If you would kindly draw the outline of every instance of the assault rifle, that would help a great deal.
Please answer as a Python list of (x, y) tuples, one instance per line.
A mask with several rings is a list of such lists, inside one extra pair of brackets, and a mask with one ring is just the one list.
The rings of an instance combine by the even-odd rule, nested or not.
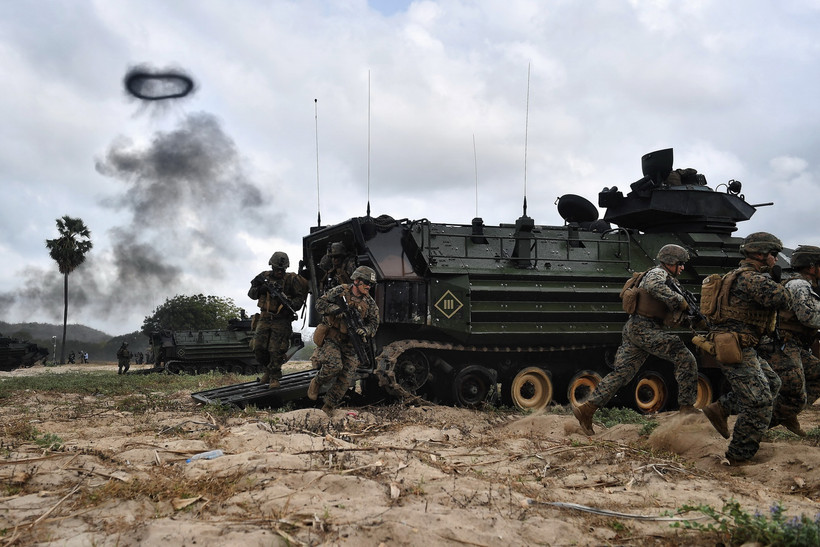
[(363, 320), (357, 308), (349, 306), (344, 294), (340, 294), (335, 301), (341, 307), (341, 314), (347, 326), (349, 337), (359, 359), (361, 365), (366, 367), (371, 370), (375, 370), (375, 351), (372, 340), (358, 334), (358, 330), (362, 329), (366, 330)]
[(699, 304), (695, 295), (689, 291), (677, 285), (672, 278), (667, 278), (666, 285), (683, 297), (688, 306), (687, 312), (690, 322), (693, 326), (700, 323), (706, 325), (710, 324), (708, 318), (700, 311)]
[(269, 293), (280, 301), (292, 314), (295, 318), (298, 314), (294, 307), (292, 302), (286, 297), (282, 291), (282, 287), (277, 283), (272, 282), (264, 276), (260, 276), (257, 278), (261, 283), (261, 284)]

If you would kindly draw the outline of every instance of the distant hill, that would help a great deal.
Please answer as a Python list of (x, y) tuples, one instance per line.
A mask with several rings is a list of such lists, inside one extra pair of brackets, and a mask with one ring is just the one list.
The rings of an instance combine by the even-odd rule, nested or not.
[[(24, 333), (32, 339), (41, 340), (50, 340), (52, 336), (57, 336), (60, 340), (62, 337), (62, 324), (34, 323), (8, 323), (0, 320), (0, 333), (6, 336), (12, 336), (16, 333)], [(98, 330), (79, 324), (67, 324), (66, 338), (77, 342), (97, 344), (109, 341), (113, 336)]]

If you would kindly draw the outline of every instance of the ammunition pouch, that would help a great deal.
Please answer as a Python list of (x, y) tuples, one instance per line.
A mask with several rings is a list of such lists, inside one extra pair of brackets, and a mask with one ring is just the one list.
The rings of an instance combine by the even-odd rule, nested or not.
[(695, 335), (692, 339), (692, 344), (699, 348), (704, 352), (715, 357), (716, 355), (715, 343), (709, 340), (705, 337), (701, 335)]
[(637, 305), (638, 295), (637, 289), (633, 288), (624, 290), (621, 294), (622, 302), (622, 307), (625, 312), (631, 315), (635, 313)]
[(722, 363), (729, 365), (738, 364), (742, 362), (742, 352), (741, 345), (738, 333), (732, 332), (720, 332), (714, 334), (714, 339), (715, 357)]
[(322, 346), (330, 328), (327, 324), (322, 323), (316, 327), (313, 336), (313, 341), (318, 348)]

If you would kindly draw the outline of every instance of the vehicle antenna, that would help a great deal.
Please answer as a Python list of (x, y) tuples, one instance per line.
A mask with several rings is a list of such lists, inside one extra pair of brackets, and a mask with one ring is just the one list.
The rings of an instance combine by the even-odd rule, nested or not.
[(524, 167), (524, 190), (523, 211), (523, 215), (526, 216), (527, 210), (527, 159), (528, 137), (528, 119), (529, 105), (530, 83), (530, 75), (531, 63), (528, 63), (527, 93), (526, 98), (525, 130)]
[(477, 160), (477, 156), (475, 139), (475, 135), (473, 133), (474, 162), (475, 174), (475, 205), (476, 211), (475, 216), (478, 217), (478, 177)]
[(314, 99), (315, 107), (315, 129), (316, 151), (316, 170), (317, 192), (317, 226), (321, 226), (320, 198), (319, 185), (319, 155), (318, 132), (318, 99)]
[(371, 93), (370, 74), (370, 70), (368, 70), (368, 126), (367, 149), (367, 212), (366, 210), (367, 217), (370, 217), (370, 157), (371, 135)]

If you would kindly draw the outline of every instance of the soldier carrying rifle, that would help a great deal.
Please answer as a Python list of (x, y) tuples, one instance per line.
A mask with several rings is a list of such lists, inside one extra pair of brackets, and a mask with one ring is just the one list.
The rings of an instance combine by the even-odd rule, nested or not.
[(259, 383), (268, 383), (270, 388), (279, 388), (282, 369), (292, 333), (292, 321), (296, 319), (296, 313), (304, 304), (308, 290), (307, 280), (295, 273), (286, 272), (290, 260), (286, 253), (280, 251), (274, 253), (269, 261), (272, 270), (260, 273), (251, 282), (251, 287), (248, 292), (249, 297), (257, 301), (260, 312), (253, 316), (252, 321), (254, 336), (251, 343), (256, 359), (266, 370)]
[(681, 414), (692, 414), (700, 412), (694, 407), (697, 394), (697, 363), (694, 356), (677, 334), (667, 331), (665, 327), (683, 323), (690, 307), (677, 279), (682, 272), (689, 257), (688, 251), (679, 245), (667, 244), (660, 249), (657, 256), (658, 265), (644, 273), (633, 276), (634, 286), (629, 283), (622, 292), (622, 299), (628, 288), (633, 296), (630, 306), (624, 299), (624, 309), (631, 315), (623, 329), (622, 343), (617, 351), (612, 371), (603, 378), (586, 402), (578, 407), (573, 407), (573, 412), (585, 434), (594, 435), (592, 421), (596, 410), (607, 404), (617, 392), (632, 379), (651, 354), (674, 364), (675, 377), (679, 386), (678, 401)]
[(351, 385), (356, 370), (360, 365), (373, 367), (371, 343), (379, 324), (379, 312), (376, 302), (369, 294), (376, 281), (375, 270), (365, 266), (360, 266), (352, 273), (352, 283), (338, 285), (316, 300), (316, 309), (323, 316), (321, 324), (317, 327), (314, 337), (316, 348), (311, 358), (314, 368), (320, 369), (317, 376), (313, 378), (308, 390), (308, 397), (313, 400), (317, 400), (320, 389), (324, 384), (333, 383), (324, 397), (323, 411), (329, 414), (338, 406)]

